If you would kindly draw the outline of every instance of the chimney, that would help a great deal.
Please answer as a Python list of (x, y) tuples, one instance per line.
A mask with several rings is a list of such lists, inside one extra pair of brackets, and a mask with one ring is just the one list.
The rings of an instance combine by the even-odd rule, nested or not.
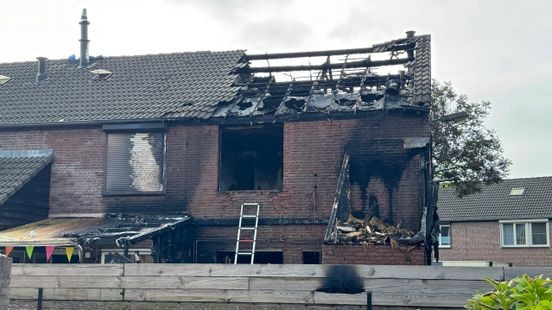
[(80, 49), (80, 62), (79, 66), (81, 67), (85, 67), (88, 65), (89, 61), (89, 55), (88, 46), (89, 42), (88, 37), (88, 25), (90, 24), (87, 19), (87, 14), (86, 9), (83, 9), (81, 19), (79, 23), (81, 26), (81, 30)]
[(38, 72), (36, 76), (36, 80), (37, 82), (42, 81), (46, 79), (46, 66), (47, 58), (43, 57), (37, 57), (38, 63)]

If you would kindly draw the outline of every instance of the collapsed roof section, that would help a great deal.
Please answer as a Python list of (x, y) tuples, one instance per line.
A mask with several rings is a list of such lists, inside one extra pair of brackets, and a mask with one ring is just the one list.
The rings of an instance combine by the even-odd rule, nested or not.
[(232, 100), (220, 102), (212, 117), (234, 117), (270, 115), (274, 116), (307, 113), (327, 113), (377, 110), (407, 107), (428, 107), (431, 98), (430, 35), (415, 36), (413, 32), (408, 32), (406, 38), (391, 41), (366, 48), (292, 53), (245, 55), (233, 72), (240, 75), (235, 85), (238, 89), (237, 94)]

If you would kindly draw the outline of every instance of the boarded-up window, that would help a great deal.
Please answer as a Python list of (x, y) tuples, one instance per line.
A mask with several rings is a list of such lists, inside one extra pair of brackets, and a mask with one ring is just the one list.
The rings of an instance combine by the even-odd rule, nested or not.
[(118, 132), (108, 133), (107, 138), (107, 161), (106, 184), (106, 192), (109, 194), (125, 194), (155, 192), (162, 192), (164, 189), (164, 132), (160, 131), (158, 132)]

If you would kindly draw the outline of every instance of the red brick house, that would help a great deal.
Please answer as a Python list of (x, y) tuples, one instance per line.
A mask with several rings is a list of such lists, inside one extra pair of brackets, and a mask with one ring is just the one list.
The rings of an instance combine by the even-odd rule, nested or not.
[(498, 184), (485, 186), (481, 192), (460, 198), (455, 195), (453, 189), (443, 189), (439, 191), (438, 211), (441, 231), (440, 246), (440, 258), (443, 264), (472, 265), (506, 264), (516, 266), (552, 266), (552, 252), (550, 248), (550, 220), (552, 216), (552, 177), (508, 179)]
[[(183, 53), (114, 57), (88, 57), (88, 37), (81, 38), (81, 58), (64, 60), (45, 60), (30, 62), (0, 64), (0, 163), (17, 160), (42, 163), (19, 173), (23, 185), (38, 181), (46, 197), (30, 196), (30, 203), (12, 203), (22, 185), (0, 184), (7, 196), (0, 203), (1, 228), (0, 249), (9, 248), (20, 261), (29, 261), (22, 250), (29, 245), (34, 246), (35, 261), (40, 261), (47, 246), (55, 246), (54, 260), (65, 261), (63, 248), (76, 247), (80, 261), (89, 262), (136, 260), (162, 262), (228, 262), (233, 261), (241, 204), (260, 204), (255, 263), (308, 263), (331, 262), (425, 264), (431, 252), (425, 237), (406, 252), (387, 245), (359, 246), (335, 243), (336, 223), (353, 213), (358, 217), (375, 215), (388, 225), (399, 225), (427, 237), (432, 228), (431, 179), (428, 106), (430, 102), (430, 38), (409, 33), (407, 37), (361, 49), (253, 55), (240, 51)], [(88, 23), (84, 14), (80, 25), (86, 30)], [(385, 261), (381, 261), (381, 254), (395, 253)], [(346, 203), (340, 202), (339, 193), (347, 195)], [(344, 166), (344, 156), (351, 158)]]

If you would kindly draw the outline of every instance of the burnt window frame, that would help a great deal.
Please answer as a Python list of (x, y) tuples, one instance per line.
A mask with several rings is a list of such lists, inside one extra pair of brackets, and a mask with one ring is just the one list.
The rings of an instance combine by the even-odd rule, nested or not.
[[(285, 163), (284, 156), (285, 132), (284, 123), (279, 122), (277, 123), (264, 124), (246, 125), (241, 124), (223, 125), (219, 125), (218, 132), (218, 164), (217, 187), (217, 192), (220, 193), (245, 192), (282, 192), (284, 189), (284, 180), (285, 176), (284, 171)], [(281, 182), (277, 188), (269, 189), (238, 189), (234, 190), (230, 189), (221, 189), (222, 179), (222, 162), (223, 154), (222, 150), (223, 140), (223, 131), (227, 128), (236, 128), (251, 129), (256, 127), (268, 127), (279, 128), (281, 131), (281, 138), (282, 142), (281, 147), (281, 169), (280, 178)]]
[[(165, 123), (130, 123), (128, 124), (104, 124), (102, 128), (105, 134), (105, 140), (104, 175), (103, 188), (102, 195), (107, 197), (120, 196), (161, 196), (166, 194), (167, 168), (166, 164), (167, 158), (167, 129)], [(115, 133), (126, 133), (130, 134), (135, 133), (151, 133), (153, 132), (161, 132), (163, 135), (163, 148), (162, 179), (163, 189), (160, 191), (107, 191), (108, 163), (108, 135)]]

